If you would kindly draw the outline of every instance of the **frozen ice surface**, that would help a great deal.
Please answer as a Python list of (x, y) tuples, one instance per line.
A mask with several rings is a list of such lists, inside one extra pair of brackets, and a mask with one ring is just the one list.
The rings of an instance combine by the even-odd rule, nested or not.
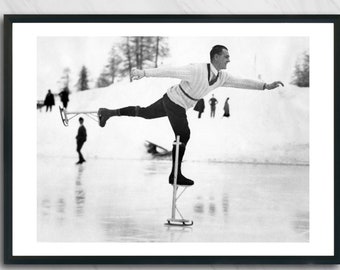
[[(129, 160), (107, 159), (89, 159), (82, 165), (74, 165), (74, 160), (69, 158), (44, 157), (39, 159), (38, 178), (38, 240), (51, 242), (103, 242), (107, 241), (118, 242), (305, 242), (309, 240), (309, 233), (308, 166), (266, 165), (202, 162), (183, 162), (183, 173), (195, 180), (195, 185), (187, 189), (178, 202), (179, 208), (185, 218), (193, 220), (195, 224), (191, 227), (170, 227), (163, 224), (171, 217), (172, 186), (166, 183), (171, 166), (170, 160)], [(55, 167), (61, 168), (55, 174)]]

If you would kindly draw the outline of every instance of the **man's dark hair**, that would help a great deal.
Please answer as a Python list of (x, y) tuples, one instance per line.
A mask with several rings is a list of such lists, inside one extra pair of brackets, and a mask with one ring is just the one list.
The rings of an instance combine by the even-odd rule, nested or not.
[(84, 120), (81, 116), (79, 119), (79, 122), (84, 122)]
[(222, 53), (223, 49), (229, 50), (227, 49), (228, 48), (222, 45), (217, 45), (213, 46), (213, 47), (210, 52), (210, 60), (212, 60), (214, 56), (214, 55), (218, 54), (219, 55)]

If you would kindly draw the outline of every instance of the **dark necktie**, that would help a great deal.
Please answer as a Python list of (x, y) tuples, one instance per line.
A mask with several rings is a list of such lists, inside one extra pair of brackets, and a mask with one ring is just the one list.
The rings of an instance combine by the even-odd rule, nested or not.
[(217, 80), (219, 75), (219, 71), (217, 74), (218, 75), (210, 79), (210, 64), (207, 64), (208, 72), (208, 78), (209, 86), (213, 85)]
[(213, 77), (209, 82), (209, 84), (210, 86), (214, 84), (217, 80), (219, 76), (219, 73), (217, 73), (217, 76)]

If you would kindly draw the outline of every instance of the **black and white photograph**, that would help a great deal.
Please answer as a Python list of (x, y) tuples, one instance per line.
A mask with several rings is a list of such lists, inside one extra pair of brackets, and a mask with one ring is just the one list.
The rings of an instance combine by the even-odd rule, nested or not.
[[(13, 255), (23, 256), (334, 256), (333, 96), (334, 92), (333, 61), (333, 24), (311, 23), (182, 23), (174, 23), (48, 23), (18, 23), (13, 26), (13, 163), (13, 229)], [(27, 61), (21, 63), (23, 54)]]
[[(38, 240), (43, 241), (183, 242), (307, 242), (309, 236), (309, 39), (302, 37), (277, 37), (273, 38), (239, 37), (142, 37), (109, 38), (91, 37), (38, 37), (38, 100), (44, 100), (45, 107), (39, 109), (37, 115), (37, 188)], [(175, 167), (176, 136), (179, 136), (178, 167), (177, 182), (179, 190), (187, 188), (176, 205), (185, 219), (196, 221), (192, 228), (186, 226), (181, 228), (182, 233), (173, 234), (173, 228), (160, 226), (171, 212), (171, 198)], [(201, 117), (193, 109), (200, 98), (206, 105)], [(229, 98), (230, 118), (224, 117), (224, 103)]]

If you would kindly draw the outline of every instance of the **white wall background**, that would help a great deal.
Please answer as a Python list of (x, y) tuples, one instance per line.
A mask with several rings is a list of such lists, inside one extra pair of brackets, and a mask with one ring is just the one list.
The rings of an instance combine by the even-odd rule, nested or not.
[[(3, 37), (3, 14), (340, 14), (340, 0), (274, 0), (270, 1), (266, 0), (0, 0), (0, 36)], [(217, 269), (228, 269), (232, 270), (255, 269), (259, 270), (274, 269), (340, 269), (340, 266), (317, 265), (291, 266), (267, 266), (256, 265), (252, 266), (238, 265), (229, 265), (225, 266), (217, 265), (193, 266), (106, 266), (97, 265), (77, 266), (7, 266), (3, 265), (3, 258), (1, 257), (0, 269), (95, 269)], [(6, 68), (3, 64), (3, 43), (1, 37), (0, 50), (0, 63), (1, 67), (0, 80), (0, 97), (2, 103), (3, 101), (3, 69)], [(1, 217), (3, 215), (3, 200), (0, 200)], [(3, 153), (3, 145), (0, 143), (0, 152)], [(3, 194), (3, 185), (0, 185), (0, 193)], [(3, 233), (0, 237), (0, 242), (3, 243)], [(0, 122), (3, 126), (3, 119), (1, 116)], [(3, 221), (0, 221), (1, 227), (3, 226)], [(3, 164), (1, 164), (1, 172), (3, 169)]]

